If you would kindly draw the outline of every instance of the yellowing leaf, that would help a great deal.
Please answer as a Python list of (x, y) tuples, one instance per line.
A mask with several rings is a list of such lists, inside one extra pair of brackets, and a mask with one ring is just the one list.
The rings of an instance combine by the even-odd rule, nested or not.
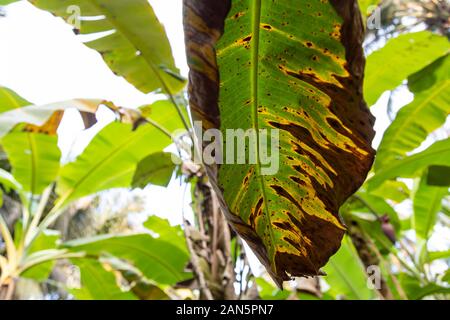
[[(247, 241), (279, 285), (292, 276), (310, 276), (320, 274), (320, 269), (338, 249), (345, 230), (338, 215), (339, 206), (362, 184), (372, 163), (374, 153), (370, 145), (373, 135), (373, 120), (362, 98), (362, 85), (364, 62), (362, 47), (363, 25), (356, 1), (312, 1), (296, 2), (288, 0), (271, 1), (251, 0), (214, 1), (186, 0), (185, 5), (185, 28), (190, 68), (190, 104), (194, 118), (203, 121), (204, 129), (219, 128), (224, 136), (224, 150), (233, 143), (225, 137), (228, 129), (253, 130), (258, 137), (244, 147), (234, 147), (250, 153), (245, 164), (225, 164), (208, 167), (209, 176), (219, 195), (223, 210), (234, 229)], [(273, 175), (264, 175), (263, 151), (258, 144), (265, 136), (259, 133), (262, 128), (279, 134), (279, 140), (275, 139), (268, 144), (277, 148), (271, 154), (279, 153), (279, 171)], [(257, 162), (249, 161), (253, 155)]]

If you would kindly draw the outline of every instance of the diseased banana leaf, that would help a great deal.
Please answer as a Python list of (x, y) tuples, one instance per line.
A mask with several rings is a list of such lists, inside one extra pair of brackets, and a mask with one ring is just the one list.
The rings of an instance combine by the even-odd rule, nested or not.
[[(370, 145), (373, 135), (373, 119), (363, 99), (362, 88), (364, 57), (362, 48), (363, 26), (357, 1), (348, 1), (230, 0), (226, 1), (184, 0), (184, 21), (190, 76), (190, 106), (194, 120), (202, 120), (203, 129), (219, 128), (224, 136), (224, 151), (231, 142), (226, 139), (226, 129), (254, 129), (258, 134), (255, 145), (246, 145), (246, 150), (256, 150), (256, 163), (211, 165), (206, 168), (217, 193), (224, 213), (233, 227), (248, 243), (279, 285), (292, 276), (311, 276), (321, 274), (320, 269), (339, 248), (345, 229), (338, 215), (339, 206), (362, 184), (373, 161), (374, 153)], [(263, 175), (262, 152), (257, 146), (264, 137), (259, 129), (279, 130), (279, 169), (276, 175)]]
[(75, 99), (64, 101), (43, 105), (34, 105), (23, 98), (13, 91), (5, 87), (0, 87), (0, 137), (2, 137), (10, 131), (16, 126), (21, 123), (27, 124), (26, 129), (27, 132), (34, 132), (55, 135), (59, 127), (65, 110), (73, 108), (78, 110), (84, 122), (86, 129), (96, 123), (95, 113), (100, 105), (104, 105), (116, 112), (120, 109), (108, 101), (96, 99)]

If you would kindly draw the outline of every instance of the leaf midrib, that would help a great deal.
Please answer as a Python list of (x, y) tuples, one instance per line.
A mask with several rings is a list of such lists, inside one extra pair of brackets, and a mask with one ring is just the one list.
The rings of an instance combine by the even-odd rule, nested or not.
[(252, 12), (252, 29), (251, 52), (251, 64), (252, 66), (250, 75), (251, 77), (251, 95), (253, 99), (252, 108), (252, 127), (256, 135), (256, 145), (254, 149), (257, 153), (256, 173), (258, 177), (260, 184), (265, 214), (263, 214), (271, 241), (273, 248), (275, 245), (273, 231), (271, 227), (271, 223), (266, 192), (266, 187), (264, 178), (261, 174), (260, 152), (259, 148), (260, 144), (259, 126), (258, 119), (258, 107), (259, 103), (258, 96), (258, 87), (259, 55), (260, 26), (261, 10), (261, 0), (254, 0), (251, 8)]
[[(113, 159), (115, 155), (125, 148), (137, 139), (135, 138), (140, 136), (139, 132), (135, 132), (135, 134), (130, 135), (129, 139), (126, 140), (108, 153), (98, 161), (96, 162), (94, 166), (89, 169), (67, 192), (61, 198), (61, 203), (63, 204), (75, 194), (78, 188), (95, 172), (101, 167), (109, 162)], [(140, 131), (144, 133), (144, 130)]]
[[(386, 175), (389, 176), (393, 170), (395, 172), (398, 168), (406, 165), (412, 162), (419, 160), (423, 160), (424, 158), (428, 158), (434, 156), (435, 154), (439, 154), (445, 152), (449, 152), (450, 148), (447, 146), (441, 146), (432, 152), (425, 152), (426, 150), (421, 153), (418, 153), (397, 161), (398, 162), (383, 170), (379, 172), (368, 181), (369, 185), (372, 184), (371, 189), (374, 189), (380, 186), (381, 183), (390, 178), (386, 178)], [(448, 140), (448, 139), (439, 141), (442, 142)]]
[(36, 192), (37, 187), (36, 186), (36, 160), (37, 162), (36, 155), (36, 144), (34, 138), (31, 133), (27, 133), (28, 143), (29, 141), (30, 153), (30, 164), (31, 168), (30, 181), (30, 193), (31, 191), (30, 200), (30, 211), (32, 204), (32, 200), (31, 202), (33, 196)]
[[(447, 80), (443, 82), (443, 83), (433, 90), (430, 90), (435, 92), (430, 95), (423, 101), (419, 103), (415, 110), (411, 113), (409, 113), (409, 115), (404, 122), (400, 124), (397, 130), (397, 132), (403, 132), (403, 129), (406, 128), (417, 119), (415, 116), (418, 112), (422, 111), (424, 107), (425, 106), (445, 89), (449, 86), (450, 82), (449, 80)], [(396, 145), (398, 141), (396, 138), (389, 140), (384, 147), (380, 145), (380, 151), (383, 149), (387, 149), (387, 150), (391, 149), (392, 145)], [(413, 104), (414, 102), (410, 103)]]
[(157, 67), (154, 62), (146, 51), (133, 41), (134, 36), (128, 32), (126, 27), (124, 27), (115, 19), (111, 15), (109, 11), (106, 6), (101, 6), (98, 2), (94, 0), (93, 5), (101, 12), (103, 12), (106, 18), (114, 27), (121, 34), (125, 35), (123, 38), (134, 48), (142, 53), (141, 55), (148, 65), (157, 78), (164, 90), (170, 94), (172, 94), (168, 86), (162, 77)]
[(359, 291), (353, 284), (352, 281), (347, 279), (347, 274), (345, 271), (341, 270), (339, 265), (332, 260), (329, 261), (329, 262), (331, 266), (332, 266), (339, 276), (350, 290), (355, 296), (356, 297), (361, 300), (364, 300), (364, 297), (359, 294), (360, 289)]

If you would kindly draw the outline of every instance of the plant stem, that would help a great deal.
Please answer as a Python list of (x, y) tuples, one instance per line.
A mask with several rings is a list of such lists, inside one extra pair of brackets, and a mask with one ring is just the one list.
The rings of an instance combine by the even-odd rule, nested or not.
[(29, 226), (25, 229), (25, 233), (21, 243), (22, 246), (25, 247), (29, 244), (29, 239), (30, 235), (34, 232), (38, 225), (41, 219), (47, 204), (50, 196), (53, 190), (54, 185), (53, 183), (45, 189), (43, 193), (39, 202), (38, 207), (35, 213)]
[(2, 237), (5, 243), (7, 256), (9, 261), (9, 263), (16, 263), (17, 261), (17, 252), (15, 246), (14, 241), (8, 227), (6, 222), (1, 214), (0, 215), (0, 235), (2, 235)]
[(41, 256), (37, 258), (29, 257), (28, 261), (26, 260), (22, 266), (20, 266), (19, 270), (19, 274), (24, 272), (25, 271), (30, 268), (46, 262), (54, 260), (58, 260), (72, 258), (82, 258), (86, 256), (87, 255), (83, 252), (69, 252), (66, 250), (58, 250), (53, 252), (55, 253)]

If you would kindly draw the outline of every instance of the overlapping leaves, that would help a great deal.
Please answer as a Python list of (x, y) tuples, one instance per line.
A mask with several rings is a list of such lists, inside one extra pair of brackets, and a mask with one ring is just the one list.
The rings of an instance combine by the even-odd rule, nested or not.
[[(84, 43), (89, 47), (99, 52), (112, 71), (123, 77), (141, 91), (146, 93), (160, 89), (167, 93), (177, 93), (185, 86), (185, 80), (180, 77), (175, 66), (169, 42), (163, 28), (148, 1), (143, 0), (29, 0), (37, 7), (46, 10), (71, 22), (79, 23), (77, 33), (93, 35), (97, 35), (97, 39)], [(75, 6), (79, 11), (67, 10)], [(82, 16), (73, 16), (78, 12)]]

